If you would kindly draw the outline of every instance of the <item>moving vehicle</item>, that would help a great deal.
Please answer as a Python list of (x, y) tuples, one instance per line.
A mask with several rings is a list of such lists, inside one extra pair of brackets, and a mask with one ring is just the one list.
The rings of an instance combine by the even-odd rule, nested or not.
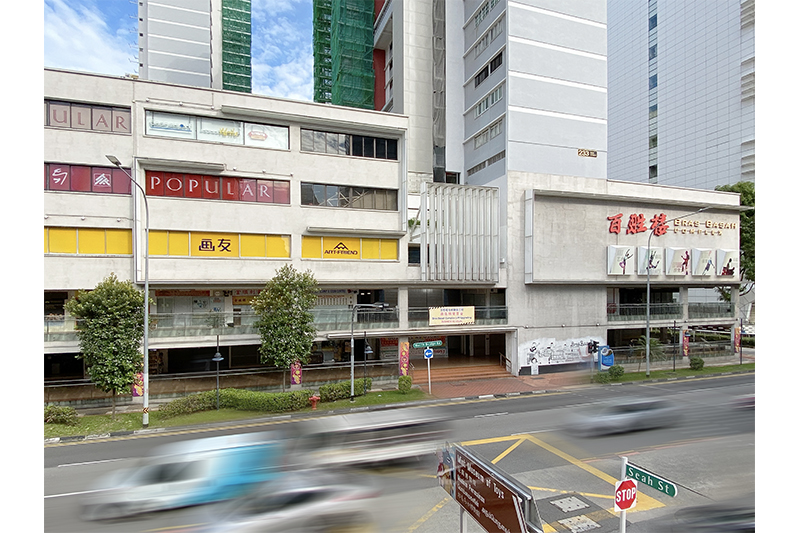
[(205, 504), (237, 497), (258, 484), (280, 477), (283, 443), (267, 433), (255, 433), (193, 440), (159, 447), (136, 467), (119, 470), (99, 480), (94, 490), (85, 496), (81, 506), (81, 516), (86, 520), (100, 520), (118, 518), (148, 512)]
[(704, 533), (737, 532), (742, 533), (755, 533), (755, 509), (752, 505), (736, 504), (725, 502), (682, 509), (676, 512), (668, 523), (662, 525), (658, 530), (659, 532)]
[(622, 433), (670, 426), (678, 422), (681, 418), (681, 414), (676, 404), (668, 400), (656, 398), (646, 399), (626, 399), (607, 404), (575, 414), (565, 427), (566, 431), (574, 435), (583, 437)]
[(229, 503), (214, 513), (216, 522), (208, 530), (215, 533), (296, 532), (310, 533), (327, 532), (376, 531), (376, 501), (381, 491), (364, 481), (363, 477), (330, 471), (312, 471), (297, 471)]
[(354, 465), (364, 465), (417, 458), (429, 454), (435, 454), (437, 449), (448, 437), (450, 429), (449, 420), (438, 411), (430, 408), (414, 408), (410, 409), (394, 409), (330, 416), (307, 421), (301, 425), (298, 433), (293, 441), (289, 463), (306, 467), (338, 467)]

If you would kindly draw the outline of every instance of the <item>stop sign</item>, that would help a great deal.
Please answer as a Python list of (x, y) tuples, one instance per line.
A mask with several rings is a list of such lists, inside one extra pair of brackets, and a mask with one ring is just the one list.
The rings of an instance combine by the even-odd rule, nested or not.
[(618, 481), (615, 486), (615, 511), (618, 512), (634, 508), (636, 506), (637, 498), (637, 488), (638, 484), (637, 480), (627, 479), (626, 480)]

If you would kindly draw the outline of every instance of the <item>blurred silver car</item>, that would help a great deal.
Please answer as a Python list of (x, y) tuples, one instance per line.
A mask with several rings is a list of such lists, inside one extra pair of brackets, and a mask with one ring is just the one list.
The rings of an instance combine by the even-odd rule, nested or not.
[(299, 471), (288, 474), (276, 482), (265, 484), (262, 490), (255, 490), (248, 495), (233, 501), (213, 513), (218, 521), (209, 530), (214, 533), (295, 532), (311, 533), (326, 532), (376, 531), (376, 500), (380, 495), (380, 490), (360, 477), (349, 473), (335, 473), (327, 471)]
[(678, 422), (681, 418), (681, 414), (676, 404), (668, 400), (655, 398), (657, 399), (628, 399), (602, 405), (573, 415), (566, 425), (565, 430), (574, 435), (583, 437), (622, 433), (670, 426)]
[(753, 505), (735, 504), (727, 502), (713, 504), (682, 509), (676, 512), (672, 518), (657, 529), (658, 533), (717, 533), (726, 532), (755, 533), (755, 509)]

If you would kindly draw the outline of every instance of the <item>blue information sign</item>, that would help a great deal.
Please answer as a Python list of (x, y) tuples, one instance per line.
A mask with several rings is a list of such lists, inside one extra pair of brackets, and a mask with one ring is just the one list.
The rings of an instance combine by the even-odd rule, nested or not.
[(601, 362), (602, 366), (610, 367), (614, 365), (614, 356), (613, 352), (607, 344), (598, 348), (601, 358)]
[(433, 356), (433, 350), (430, 348), (426, 348), (424, 351), (424, 357), (427, 359), (431, 359)]

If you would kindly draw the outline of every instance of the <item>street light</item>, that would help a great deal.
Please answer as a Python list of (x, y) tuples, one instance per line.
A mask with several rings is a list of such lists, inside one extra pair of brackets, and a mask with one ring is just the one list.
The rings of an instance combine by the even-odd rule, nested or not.
[(217, 410), (219, 410), (219, 363), (224, 359), (219, 350), (219, 335), (217, 335), (217, 348), (216, 353), (212, 361), (216, 361), (216, 394)]
[(143, 345), (144, 358), (143, 375), (143, 427), (147, 428), (149, 424), (149, 315), (149, 211), (146, 194), (144, 190), (136, 181), (127, 170), (122, 167), (119, 159), (113, 155), (106, 155), (107, 159), (127, 176), (131, 182), (141, 193), (143, 198), (145, 209), (144, 277), (144, 322)]
[[(650, 244), (655, 228), (654, 226), (650, 231), (650, 235), (648, 236), (646, 257), (647, 265), (646, 269), (647, 271), (646, 308), (646, 377), (650, 377), (650, 268)], [(694, 212), (676, 217), (665, 221), (661, 224), (666, 224), (680, 218), (683, 218), (697, 214), (710, 208), (712, 206), (706, 206)]]
[(351, 320), (350, 352), (351, 381), (350, 393), (350, 401), (355, 402), (354, 379), (354, 324), (357, 311), (364, 308), (372, 308), (381, 310), (385, 310), (390, 306), (383, 302), (373, 304), (354, 304), (352, 309)]

